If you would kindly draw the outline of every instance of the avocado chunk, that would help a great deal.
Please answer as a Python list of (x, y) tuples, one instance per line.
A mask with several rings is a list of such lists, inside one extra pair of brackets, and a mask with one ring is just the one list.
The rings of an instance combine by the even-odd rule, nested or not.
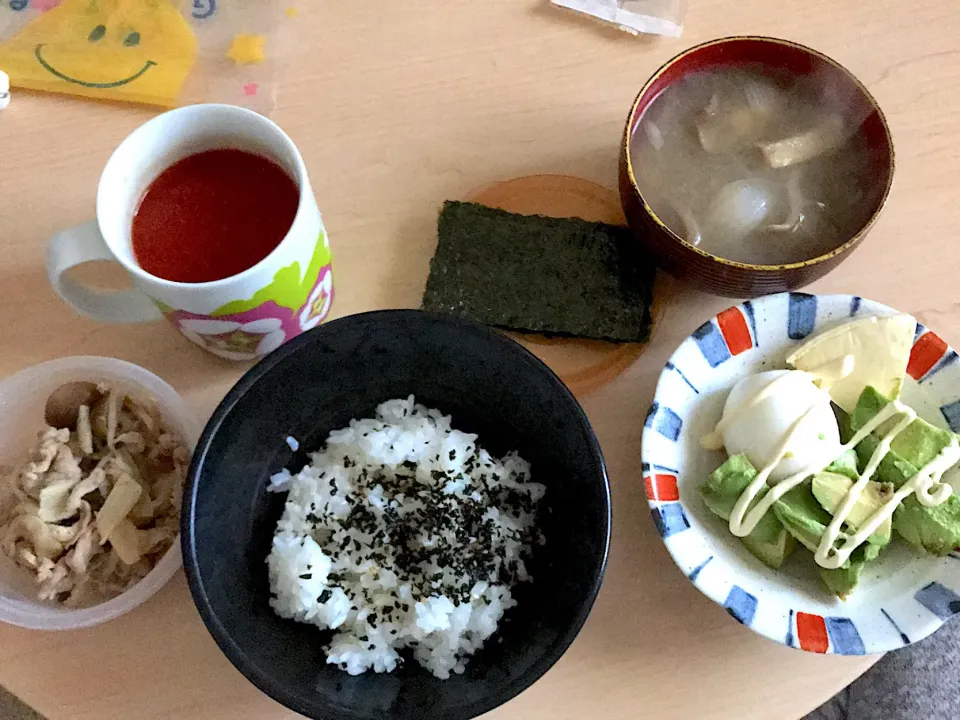
[[(893, 529), (908, 543), (936, 555), (947, 555), (960, 545), (960, 497), (953, 493), (944, 504), (934, 507), (925, 507), (913, 496), (907, 497), (894, 513)], [(898, 489), (919, 472), (920, 468), (939, 454), (953, 439), (952, 433), (935, 427), (918, 418), (895, 439), (891, 449), (880, 464), (875, 477), (880, 482), (891, 484)], [(865, 388), (856, 410), (850, 418), (850, 427), (861, 427), (889, 402), (872, 388)], [(879, 436), (871, 435), (856, 447), (862, 461), (870, 457), (880, 442)], [(904, 437), (910, 442), (900, 442)]]
[(707, 481), (700, 486), (699, 491), (709, 509), (714, 513), (724, 519), (729, 520), (734, 507), (742, 494), (757, 475), (757, 471), (747, 457), (741, 453), (730, 457), (718, 468), (708, 476)]
[[(906, 460), (896, 452), (891, 450), (883, 457), (873, 477), (879, 481), (892, 484), (897, 490), (918, 472), (918, 468)], [(856, 448), (857, 453), (862, 465), (866, 465), (879, 445), (881, 439), (875, 435), (870, 435), (860, 442)]]
[(831, 520), (831, 516), (822, 508), (813, 494), (809, 482), (804, 482), (791, 489), (774, 503), (774, 513), (786, 529), (807, 549), (816, 552), (826, 527)]
[[(743, 492), (757, 475), (757, 471), (744, 455), (734, 455), (709, 476), (707, 480), (699, 489), (706, 505), (715, 514), (726, 520), (730, 518), (734, 507)], [(774, 569), (778, 569), (795, 548), (795, 541), (772, 512), (767, 512), (753, 531), (741, 540), (750, 552), (765, 564)], [(763, 487), (751, 507), (765, 495), (768, 489)]]
[(913, 496), (908, 497), (895, 512), (893, 527), (906, 542), (939, 556), (946, 556), (960, 545), (960, 497), (953, 493), (944, 504), (934, 507), (925, 507)]
[[(900, 478), (900, 472), (895, 466), (895, 454), (888, 453), (881, 462), (875, 477), (883, 482), (893, 482), (896, 489), (906, 481)], [(853, 451), (856, 456), (856, 466), (860, 468), (865, 467), (879, 444), (880, 439), (873, 435), (869, 435), (860, 442)], [(834, 411), (839, 427), (841, 442), (848, 443), (853, 437), (855, 432), (852, 428), (852, 416), (838, 407), (834, 406)], [(855, 475), (850, 475), (846, 472), (841, 472), (835, 466), (842, 461), (838, 460), (828, 470), (834, 472), (838, 472), (854, 479), (859, 478), (859, 472)], [(869, 420), (872, 415), (863, 418), (858, 427), (862, 427), (865, 422)], [(850, 458), (842, 456), (844, 465), (850, 462)], [(897, 482), (887, 478), (898, 478)], [(868, 401), (872, 403), (872, 393)]]
[[(927, 507), (921, 504), (914, 495), (906, 498), (896, 510), (893, 517), (893, 528), (906, 542), (933, 554), (942, 556), (948, 554), (960, 545), (960, 497), (953, 493), (944, 504), (934, 507)], [(891, 451), (880, 465), (876, 475), (877, 479), (898, 488), (904, 484), (918, 472), (918, 468)], [(869, 438), (875, 442), (877, 438)]]
[[(870, 519), (874, 513), (884, 505), (894, 493), (893, 484), (869, 481), (864, 488), (844, 522), (854, 532)], [(823, 508), (832, 515), (841, 505), (854, 482), (849, 478), (839, 474), (828, 472), (814, 474), (811, 485), (812, 493)], [(881, 546), (887, 545), (891, 540), (892, 519), (888, 517), (868, 539), (869, 543)]]
[(827, 472), (836, 473), (856, 481), (859, 477), (858, 464), (859, 460), (855, 449), (851, 448), (846, 451), (829, 465), (826, 469)]
[(852, 593), (859, 581), (860, 575), (865, 563), (851, 563), (848, 568), (829, 569), (818, 566), (818, 571), (823, 582), (831, 593), (844, 600)]
[[(779, 569), (796, 548), (796, 539), (777, 521), (775, 534), (771, 534), (773, 528), (762, 521), (752, 533), (740, 539), (745, 547), (762, 562), (773, 569)], [(769, 517), (776, 521), (776, 517), (771, 511), (765, 517)], [(765, 526), (764, 530), (760, 529)]]
[[(786, 528), (806, 547), (815, 553), (831, 517), (818, 501), (813, 491), (812, 482), (799, 485), (788, 492), (775, 504), (775, 512)], [(825, 585), (832, 594), (844, 599), (852, 593), (858, 582), (863, 568), (867, 562), (876, 558), (882, 548), (878, 545), (866, 543), (856, 549), (851, 556), (839, 569), (829, 569), (816, 566)], [(839, 538), (842, 543), (846, 535), (842, 532)]]
[[(817, 551), (824, 533), (832, 518), (818, 501), (812, 490), (812, 483), (808, 481), (796, 486), (786, 493), (774, 504), (774, 512), (786, 529), (805, 547), (813, 552)], [(868, 544), (874, 544), (881, 547), (889, 543), (890, 536), (879, 537), (877, 532), (868, 540)], [(843, 543), (849, 536), (844, 531), (838, 534), (838, 542)], [(848, 567), (849, 559), (843, 567)]]
[(856, 549), (851, 556), (848, 566), (835, 569), (829, 569), (818, 566), (818, 570), (823, 581), (831, 593), (844, 600), (852, 593), (859, 581), (863, 569), (867, 563), (878, 555), (880, 550), (879, 546), (866, 544)]
[[(946, 447), (951, 444), (954, 437), (950, 431), (935, 427), (921, 418), (917, 418), (891, 441), (891, 450), (916, 468), (922, 468), (935, 458)], [(863, 390), (855, 410), (850, 418), (850, 428), (855, 434), (891, 401), (869, 386)], [(889, 428), (884, 423), (874, 434), (882, 437)], [(897, 422), (895, 418), (890, 421), (890, 427)]]

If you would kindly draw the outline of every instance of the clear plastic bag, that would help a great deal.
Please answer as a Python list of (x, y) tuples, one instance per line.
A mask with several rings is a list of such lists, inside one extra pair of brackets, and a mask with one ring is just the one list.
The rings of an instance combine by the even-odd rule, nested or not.
[(8, 73), (13, 87), (164, 106), (213, 101), (242, 105), (265, 112), (274, 108), (277, 73), (290, 54), (298, 24), (295, 0), (0, 0), (0, 69)]
[(633, 34), (653, 34), (679, 38), (683, 29), (683, 21), (686, 10), (686, 0), (551, 0), (552, 4), (584, 14)]

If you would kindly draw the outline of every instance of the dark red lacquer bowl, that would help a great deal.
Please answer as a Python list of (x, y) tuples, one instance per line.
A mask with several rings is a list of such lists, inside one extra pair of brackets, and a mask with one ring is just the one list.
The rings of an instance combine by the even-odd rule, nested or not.
[[(863, 239), (878, 217), (888, 197), (894, 175), (894, 150), (889, 128), (880, 107), (864, 86), (847, 70), (831, 59), (807, 47), (780, 39), (744, 36), (719, 39), (696, 46), (683, 52), (658, 69), (641, 89), (630, 110), (621, 147), (619, 169), (619, 187), (624, 212), (638, 240), (667, 272), (707, 292), (728, 297), (752, 297), (796, 289), (816, 280), (838, 265)], [(630, 139), (642, 115), (664, 89), (693, 72), (726, 64), (758, 63), (799, 75), (825, 72), (843, 96), (852, 97), (865, 104), (867, 117), (861, 128), (875, 166), (873, 176), (876, 182), (866, 201), (869, 205), (863, 225), (842, 244), (826, 254), (796, 263), (780, 265), (759, 265), (730, 261), (697, 248), (669, 229), (645, 200), (637, 184), (631, 157)]]

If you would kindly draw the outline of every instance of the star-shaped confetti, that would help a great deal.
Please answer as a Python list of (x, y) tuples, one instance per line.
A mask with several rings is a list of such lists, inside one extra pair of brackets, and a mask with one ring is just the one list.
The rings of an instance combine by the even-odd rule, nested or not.
[(254, 35), (241, 33), (235, 36), (232, 41), (227, 53), (228, 58), (239, 64), (253, 64), (262, 63), (265, 59), (265, 53), (264, 49), (265, 39), (264, 35)]

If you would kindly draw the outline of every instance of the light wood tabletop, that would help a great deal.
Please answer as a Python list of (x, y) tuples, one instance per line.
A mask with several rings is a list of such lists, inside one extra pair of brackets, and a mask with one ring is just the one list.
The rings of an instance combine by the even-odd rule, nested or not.
[[(331, 239), (337, 276), (336, 316), (376, 308), (417, 306), (434, 246), (438, 205), (498, 180), (539, 173), (566, 173), (615, 188), (617, 151), (627, 110), (640, 85), (663, 61), (696, 42), (731, 34), (768, 34), (806, 43), (839, 60), (863, 80), (885, 110), (895, 139), (898, 166), (892, 196), (876, 228), (851, 258), (812, 289), (856, 293), (912, 313), (956, 346), (960, 339), (960, 305), (955, 301), (960, 251), (954, 236), (960, 169), (960, 15), (950, 2), (881, 0), (778, 2), (771, 0), (690, 0), (685, 35), (679, 40), (637, 39), (557, 11), (542, 0), (416, 2), (401, 0), (392, 3), (302, 2), (300, 46), (283, 78), (275, 118), (303, 151)], [(865, 671), (876, 658), (823, 657), (790, 650), (756, 636), (699, 593), (674, 566), (651, 524), (640, 479), (639, 437), (658, 373), (673, 348), (694, 328), (729, 302), (684, 289), (674, 296), (652, 347), (610, 385), (581, 397), (609, 462), (615, 518), (612, 550), (604, 588), (580, 637), (553, 670), (521, 696), (489, 715), (500, 720), (570, 720), (577, 718), (799, 718)], [(0, 376), (54, 357), (75, 354), (109, 354), (144, 366), (170, 381), (204, 419), (245, 368), (213, 357), (186, 342), (164, 323), (109, 327), (79, 318), (49, 289), (43, 267), (45, 241), (57, 230), (92, 217), (97, 178), (112, 149), (154, 111), (18, 92), (0, 118)], [(223, 657), (199, 620), (181, 572), (153, 599), (132, 614), (92, 630), (50, 634), (0, 626), (0, 683), (53, 720), (267, 720), (294, 717), (251, 686)]]

